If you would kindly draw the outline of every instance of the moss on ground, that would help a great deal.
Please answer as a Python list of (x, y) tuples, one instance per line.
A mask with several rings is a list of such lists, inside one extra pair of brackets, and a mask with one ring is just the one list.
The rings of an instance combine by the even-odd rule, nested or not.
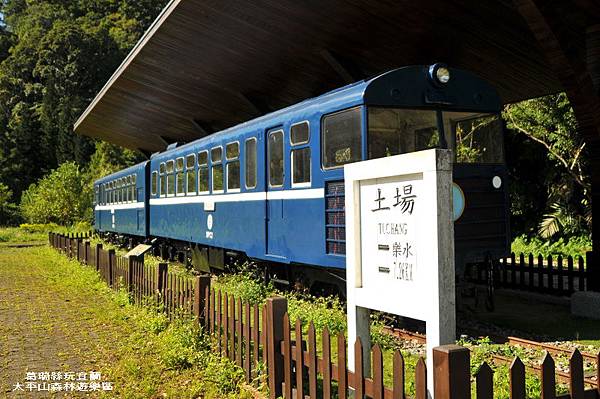
[(194, 398), (199, 396), (240, 398), (252, 396), (243, 384), (243, 371), (213, 352), (209, 340), (194, 325), (192, 320), (184, 318), (169, 323), (164, 315), (150, 308), (142, 308), (129, 305), (126, 293), (112, 292), (99, 278), (94, 270), (69, 260), (49, 247), (0, 248), (0, 369), (0, 391), (9, 397), (16, 382), (24, 383), (27, 371), (100, 372), (103, 380), (113, 382), (115, 390), (106, 397), (140, 398), (157, 397)]

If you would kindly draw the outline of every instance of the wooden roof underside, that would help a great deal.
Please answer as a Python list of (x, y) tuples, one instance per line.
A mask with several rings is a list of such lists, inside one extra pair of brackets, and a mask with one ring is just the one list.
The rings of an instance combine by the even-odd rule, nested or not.
[[(168, 142), (186, 142), (322, 93), (345, 84), (401, 66), (415, 64), (428, 64), (438, 61), (473, 71), (496, 86), (505, 103), (561, 91), (561, 85), (548, 65), (534, 37), (509, 0), (440, 0), (372, 2), (368, 0), (322, 1), (272, 0), (241, 2), (222, 0), (173, 0), (167, 8), (76, 123), (76, 133), (100, 138), (125, 147), (151, 152), (162, 150)], [(576, 15), (570, 29), (585, 31), (585, 21), (578, 27)]]

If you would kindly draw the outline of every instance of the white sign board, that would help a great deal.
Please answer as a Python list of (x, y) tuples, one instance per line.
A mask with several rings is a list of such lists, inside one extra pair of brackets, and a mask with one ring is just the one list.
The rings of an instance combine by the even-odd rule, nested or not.
[[(452, 203), (452, 167), (450, 151), (434, 149), (345, 165), (346, 247), (348, 322), (348, 343), (351, 348), (358, 335), (366, 348), (370, 348), (368, 310), (376, 310), (425, 321), (427, 338), (428, 389), (433, 393), (433, 347), (455, 342), (454, 237)], [(348, 350), (349, 368), (354, 366), (353, 350)], [(364, 356), (366, 367), (370, 356)]]

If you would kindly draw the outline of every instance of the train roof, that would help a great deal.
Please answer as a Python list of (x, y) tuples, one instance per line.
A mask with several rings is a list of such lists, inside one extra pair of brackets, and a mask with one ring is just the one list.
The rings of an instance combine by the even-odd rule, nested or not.
[(99, 184), (126, 176), (135, 172), (139, 173), (140, 170), (144, 170), (145, 166), (150, 161), (144, 161), (137, 164), (131, 166), (124, 169), (105, 176), (94, 181), (94, 184)]
[(300, 121), (305, 115), (317, 109), (324, 114), (358, 104), (378, 106), (390, 106), (424, 108), (439, 108), (487, 112), (499, 112), (501, 105), (501, 100), (496, 90), (487, 82), (470, 72), (455, 68), (450, 68), (451, 80), (442, 87), (429, 79), (429, 66), (406, 66), (382, 74), (370, 79), (356, 82), (274, 112), (259, 117), (182, 145), (173, 146), (164, 151), (153, 154), (151, 158), (161, 157), (187, 148), (205, 140), (217, 141), (228, 135), (234, 135), (241, 132), (265, 127), (269, 128), (279, 124), (282, 119)]
[[(505, 103), (557, 92), (563, 87), (555, 72), (514, 2), (505, 0), (466, 3), (454, 0), (438, 0), (422, 2), (325, 1), (319, 3), (285, 0), (264, 3), (222, 1), (172, 0), (75, 123), (75, 132), (148, 153), (163, 150), (169, 143), (190, 141), (327, 91), (332, 88), (386, 71), (402, 65), (427, 64), (440, 60), (478, 74), (498, 88)], [(578, 38), (592, 25), (592, 13), (571, 5), (560, 12), (570, 33), (577, 32)], [(573, 54), (585, 54), (585, 40), (567, 41)]]

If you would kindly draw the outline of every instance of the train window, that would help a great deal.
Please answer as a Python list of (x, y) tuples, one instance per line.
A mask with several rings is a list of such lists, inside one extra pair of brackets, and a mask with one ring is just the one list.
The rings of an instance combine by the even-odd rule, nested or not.
[(223, 166), (221, 162), (222, 160), (222, 147), (218, 147), (211, 149), (212, 176), (212, 192), (221, 192), (224, 190), (223, 177)]
[(227, 191), (239, 191), (240, 187), (240, 173), (239, 150), (239, 142), (235, 142), (226, 144), (226, 153), (227, 165), (226, 169), (227, 175)]
[(442, 112), (445, 132), (450, 132), (453, 137), (452, 146), (455, 151), (456, 162), (461, 163), (504, 163), (503, 140), (503, 134), (502, 123), (498, 115), (484, 114), (478, 114), (466, 112)]
[(223, 192), (224, 187), (223, 182), (223, 165), (221, 164), (213, 164), (212, 167), (212, 191), (215, 192)]
[(222, 147), (218, 146), (220, 147), (218, 147), (211, 149), (211, 162), (213, 163), (217, 163), (221, 161), (222, 159)]
[(322, 124), (322, 140), (323, 144), (322, 151), (322, 159), (323, 167), (327, 169), (339, 167), (347, 163), (358, 161), (361, 159), (361, 109), (358, 107), (350, 109), (324, 116)]
[(273, 187), (283, 186), (284, 176), (283, 142), (283, 130), (277, 130), (269, 134), (268, 144), (269, 154), (269, 185)]
[(152, 173), (151, 184), (151, 193), (153, 196), (157, 194), (158, 178), (158, 173), (157, 171), (153, 171)]
[(166, 168), (165, 163), (161, 163), (159, 167), (160, 183), (160, 195), (165, 197), (166, 193)]
[(196, 162), (196, 158), (195, 154), (191, 154), (186, 156), (186, 195), (196, 195), (196, 171), (195, 167)]
[(246, 188), (250, 189), (256, 187), (257, 172), (257, 147), (256, 145), (257, 141), (254, 137), (246, 140), (245, 145), (245, 182)]
[(437, 111), (371, 107), (368, 111), (368, 159), (372, 159), (440, 147), (440, 133), (438, 127)]
[(121, 202), (123, 203), (127, 202), (127, 185), (126, 178), (124, 177), (120, 180), (121, 184)]
[(239, 159), (227, 162), (227, 190), (240, 190), (240, 163)]
[(184, 170), (184, 159), (185, 158), (181, 157), (176, 159), (176, 191), (177, 195), (179, 195), (184, 194), (185, 190), (185, 185), (184, 187), (185, 182), (184, 177), (185, 179)]
[(235, 159), (239, 157), (239, 142), (234, 142), (226, 145), (226, 156), (227, 160), (230, 160)]
[(203, 151), (198, 153), (198, 190), (199, 194), (204, 194), (209, 192), (209, 185), (208, 162), (208, 151)]
[(125, 186), (126, 194), (126, 202), (131, 202), (133, 199), (131, 181), (131, 175), (130, 175), (126, 177), (126, 188)]
[(167, 196), (171, 196), (175, 194), (175, 182), (174, 165), (174, 161), (172, 160), (166, 162), (167, 185)]
[(309, 125), (308, 121), (303, 121), (305, 122), (298, 123), (291, 126), (290, 131), (290, 141), (292, 145), (304, 144), (309, 142)]
[(137, 179), (137, 175), (135, 174), (133, 175), (132, 176), (132, 189), (131, 187), (132, 193), (132, 200), (133, 202), (137, 202), (137, 182), (136, 184)]
[(311, 164), (311, 151), (309, 146), (304, 148), (292, 150), (291, 158), (292, 166), (292, 186), (309, 186), (311, 179), (311, 172), (310, 168)]

